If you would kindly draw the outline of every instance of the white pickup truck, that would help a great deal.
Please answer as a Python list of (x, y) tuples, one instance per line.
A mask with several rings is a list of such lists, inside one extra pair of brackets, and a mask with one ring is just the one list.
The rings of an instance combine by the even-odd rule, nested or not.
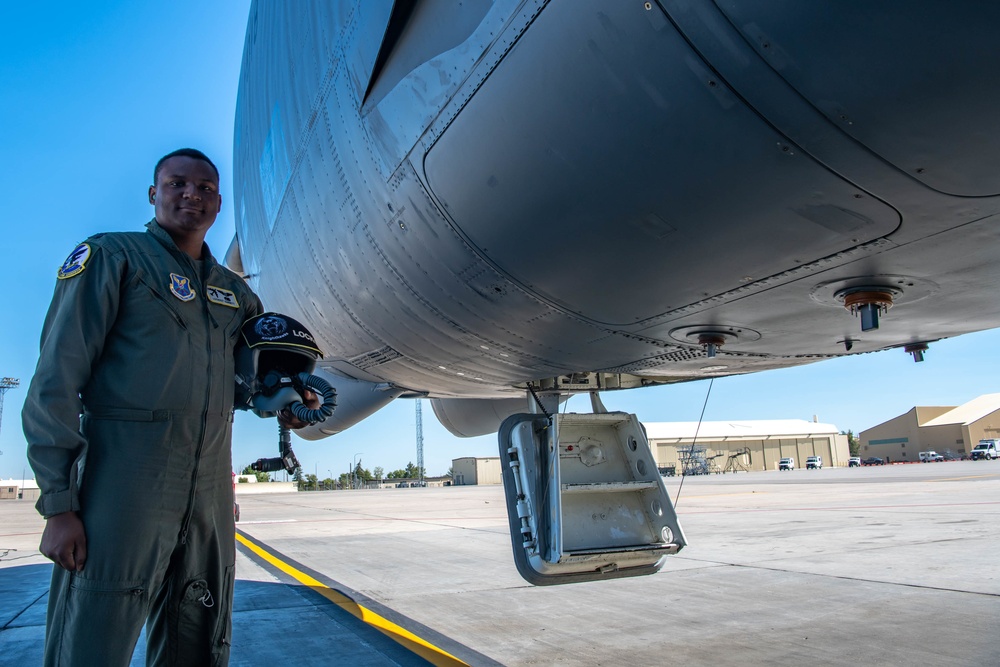
[(1000, 447), (1000, 440), (996, 439), (984, 439), (979, 442), (976, 447), (972, 450), (970, 458), (973, 460), (986, 459), (997, 459), (1000, 455), (997, 448)]
[(922, 462), (940, 462), (944, 461), (944, 457), (932, 450), (931, 451), (919, 452), (919, 460)]

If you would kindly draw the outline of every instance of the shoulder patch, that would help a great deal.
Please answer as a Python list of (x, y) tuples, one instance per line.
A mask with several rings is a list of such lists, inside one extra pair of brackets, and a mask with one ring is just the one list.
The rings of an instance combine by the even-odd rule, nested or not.
[(170, 273), (170, 290), (172, 294), (180, 300), (186, 302), (195, 298), (195, 293), (191, 287), (190, 280), (186, 277), (174, 273)]
[(211, 303), (227, 306), (233, 308), (240, 308), (239, 303), (234, 292), (226, 289), (210, 285), (206, 287), (206, 296)]
[(90, 245), (86, 243), (80, 243), (69, 255), (60, 268), (57, 274), (57, 278), (61, 280), (71, 278), (83, 272), (86, 267), (86, 263), (89, 259), (92, 253)]

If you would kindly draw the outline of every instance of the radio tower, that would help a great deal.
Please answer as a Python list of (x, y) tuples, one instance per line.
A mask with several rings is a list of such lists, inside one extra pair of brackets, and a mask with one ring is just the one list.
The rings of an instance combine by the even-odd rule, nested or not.
[(3, 377), (0, 381), (0, 427), (2, 427), (3, 399), (6, 393), (9, 389), (19, 387), (19, 379), (8, 377)]
[(423, 443), (422, 422), (422, 408), (420, 399), (416, 399), (416, 431), (417, 467), (421, 487), (424, 480)]

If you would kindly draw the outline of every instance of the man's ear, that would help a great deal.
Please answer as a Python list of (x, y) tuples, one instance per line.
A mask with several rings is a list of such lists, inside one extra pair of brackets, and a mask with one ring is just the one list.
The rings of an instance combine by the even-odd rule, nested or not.
[(155, 201), (156, 187), (151, 185), (148, 190), (148, 195), (149, 203), (155, 205)]

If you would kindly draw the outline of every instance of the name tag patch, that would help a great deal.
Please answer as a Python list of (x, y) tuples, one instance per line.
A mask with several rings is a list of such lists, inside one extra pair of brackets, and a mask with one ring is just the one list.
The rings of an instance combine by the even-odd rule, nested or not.
[(57, 279), (61, 280), (70, 278), (80, 274), (84, 271), (86, 263), (89, 259), (91, 255), (91, 247), (86, 243), (81, 243), (71, 252), (60, 268), (57, 274)]
[(186, 302), (195, 298), (195, 294), (191, 287), (190, 280), (186, 277), (174, 273), (170, 273), (170, 290), (172, 294), (180, 300)]
[(226, 289), (210, 285), (208, 285), (206, 292), (208, 300), (212, 303), (227, 306), (233, 308), (239, 308), (239, 304), (234, 292)]

